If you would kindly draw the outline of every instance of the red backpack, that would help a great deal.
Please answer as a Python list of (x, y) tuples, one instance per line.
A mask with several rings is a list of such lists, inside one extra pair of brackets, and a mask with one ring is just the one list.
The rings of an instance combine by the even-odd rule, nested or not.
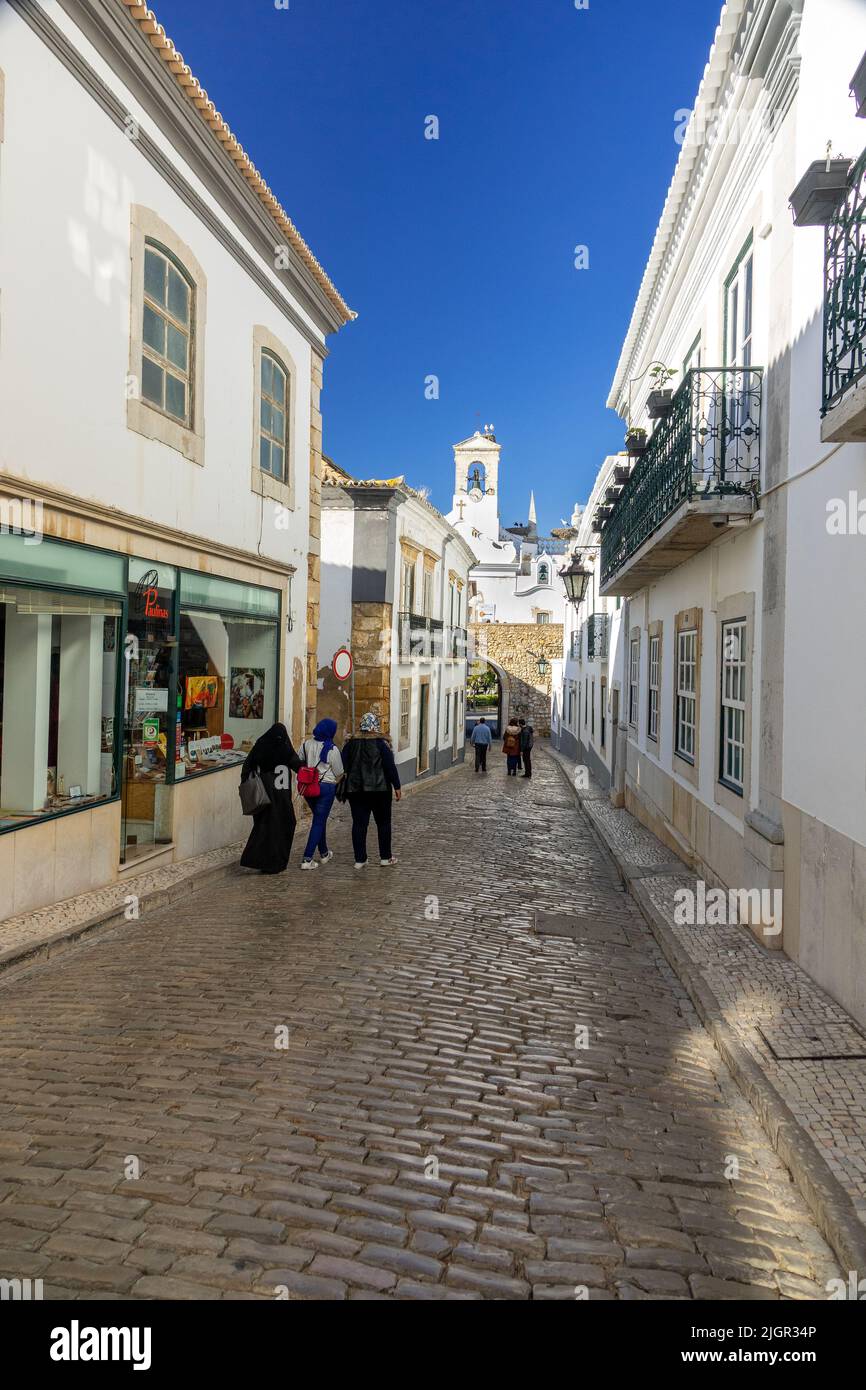
[[(315, 766), (303, 766), (297, 773), (298, 788), (299, 794), (307, 799), (314, 799), (321, 795), (321, 778), (319, 770), (320, 763)], [(305, 759), (308, 755), (305, 742), (301, 750)]]

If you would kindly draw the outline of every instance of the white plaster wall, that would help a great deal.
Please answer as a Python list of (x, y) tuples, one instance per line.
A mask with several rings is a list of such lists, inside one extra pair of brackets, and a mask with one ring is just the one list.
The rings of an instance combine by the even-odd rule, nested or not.
[[(866, 444), (846, 444), (828, 459), (834, 446), (821, 443), (822, 324), (824, 255), (822, 229), (797, 229), (792, 241), (792, 380), (789, 473), (791, 479), (823, 458), (828, 461), (787, 487), (788, 544), (786, 578), (784, 800), (861, 844), (866, 843), (866, 740), (863, 736), (862, 694), (866, 686), (866, 611), (864, 589), (866, 534), (829, 535), (827, 505), (834, 499), (866, 501)], [(866, 44), (866, 7), (857, 0), (807, 0), (803, 16), (801, 90), (796, 146), (798, 176), (823, 153), (828, 139), (837, 151), (856, 158), (866, 145), (866, 121), (856, 118), (847, 86)]]
[[(37, 485), (41, 482), (187, 532), (297, 564), (294, 604), (300, 614), (305, 606), (311, 348), (305, 340), (22, 20), (7, 9), (3, 16), (3, 60), (6, 94), (6, 133), (0, 189), (0, 274), (3, 286), (3, 318), (0, 345), (0, 410), (4, 423), (0, 448), (0, 467)], [(205, 332), (205, 450), (203, 467), (127, 428), (125, 391), (129, 360), (130, 207), (134, 202), (152, 208), (192, 250), (207, 276), (207, 322)], [(253, 432), (253, 324), (264, 323), (287, 347), (297, 368), (292, 408), (296, 446), (296, 508), (288, 529), (277, 529), (273, 504), (262, 501), (250, 486)], [(66, 25), (94, 65), (107, 71), (71, 25)], [(111, 83), (131, 110), (137, 105), (113, 76)], [(147, 116), (141, 125), (170, 148)], [(60, 24), (63, 12), (52, 5), (52, 15)]]
[(321, 515), (321, 569), (319, 631), (318, 640), (318, 667), (329, 664), (339, 648), (351, 646), (352, 590), (352, 578), (354, 535), (354, 508), (323, 507)]

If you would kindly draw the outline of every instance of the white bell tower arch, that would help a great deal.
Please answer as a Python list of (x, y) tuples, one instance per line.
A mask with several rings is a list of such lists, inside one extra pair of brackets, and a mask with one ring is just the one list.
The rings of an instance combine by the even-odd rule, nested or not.
[(477, 431), (473, 436), (454, 445), (455, 474), (453, 508), (449, 518), (453, 523), (465, 522), (489, 539), (498, 541), (500, 532), (499, 513), (499, 466), (501, 446), (495, 439), (492, 426), (487, 426), (484, 431)]

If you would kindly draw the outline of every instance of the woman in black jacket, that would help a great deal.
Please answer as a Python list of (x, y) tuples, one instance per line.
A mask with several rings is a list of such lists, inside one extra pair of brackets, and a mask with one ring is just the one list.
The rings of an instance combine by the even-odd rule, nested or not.
[(243, 764), (241, 782), (258, 771), (271, 803), (254, 813), (253, 826), (240, 861), (243, 867), (257, 869), (266, 874), (284, 873), (288, 864), (296, 823), (292, 800), (291, 771), (297, 772), (302, 765), (283, 724), (277, 723), (258, 739)]
[(382, 736), (379, 718), (375, 713), (366, 713), (361, 720), (359, 735), (348, 740), (342, 751), (345, 779), (338, 794), (341, 800), (348, 800), (352, 816), (352, 837), (356, 870), (364, 869), (367, 863), (366, 841), (371, 813), (376, 822), (381, 866), (392, 866), (398, 862), (392, 855), (391, 830), (392, 789), (397, 800), (401, 799), (400, 781), (390, 742)]

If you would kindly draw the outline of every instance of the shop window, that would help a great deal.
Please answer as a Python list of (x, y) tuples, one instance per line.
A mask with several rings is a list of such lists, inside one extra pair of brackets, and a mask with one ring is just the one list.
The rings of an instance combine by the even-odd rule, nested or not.
[(0, 580), (0, 830), (10, 830), (52, 814), (79, 809), (113, 798), (117, 794), (116, 723), (122, 602), (94, 594), (16, 586)]
[(285, 481), (288, 433), (288, 407), (289, 380), (287, 372), (277, 358), (268, 352), (261, 352), (261, 382), (259, 460), (262, 471), (281, 481)]
[(195, 775), (241, 762), (256, 741), (276, 720), (279, 664), (279, 592), (257, 588), (200, 574), (181, 574), (175, 777)]
[(121, 863), (172, 839), (170, 807), (166, 791), (176, 747), (176, 663), (175, 600), (177, 577), (175, 568), (130, 557), (127, 632), (125, 651), (125, 702), (122, 792)]

